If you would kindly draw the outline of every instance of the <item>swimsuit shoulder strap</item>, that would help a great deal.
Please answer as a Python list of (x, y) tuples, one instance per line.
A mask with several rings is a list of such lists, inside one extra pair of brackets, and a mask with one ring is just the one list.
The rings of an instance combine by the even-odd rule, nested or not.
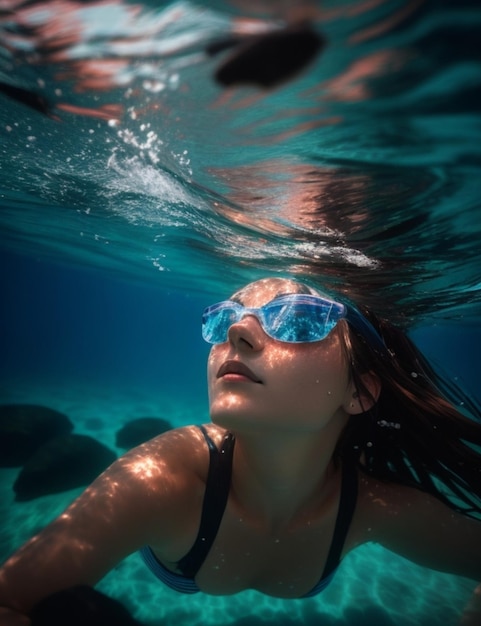
[(344, 544), (352, 519), (356, 505), (358, 490), (358, 475), (355, 463), (352, 459), (343, 459), (341, 491), (338, 511), (332, 541), (321, 580), (327, 577), (336, 569), (339, 564), (342, 551)]
[(226, 505), (229, 493), (231, 480), (233, 451), (235, 439), (230, 432), (225, 437), (219, 450), (203, 426), (199, 426), (208, 446), (209, 452), (209, 466), (198, 534), (192, 547), (187, 554), (178, 561), (177, 565), (184, 576), (194, 577), (204, 561), (216, 537)]

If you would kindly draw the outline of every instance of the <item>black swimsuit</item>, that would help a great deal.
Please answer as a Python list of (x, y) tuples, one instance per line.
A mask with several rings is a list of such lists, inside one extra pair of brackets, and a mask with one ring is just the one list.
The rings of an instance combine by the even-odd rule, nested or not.
[[(146, 546), (141, 549), (141, 555), (148, 566), (159, 579), (173, 589), (186, 593), (195, 593), (200, 591), (195, 581), (195, 577), (203, 563), (217, 535), (229, 494), (232, 469), (232, 463), (235, 440), (231, 432), (225, 436), (220, 449), (217, 448), (204, 427), (200, 427), (209, 448), (210, 460), (200, 524), (196, 540), (187, 554), (178, 561), (177, 566), (182, 574), (173, 573), (158, 560), (150, 547)], [(343, 546), (350, 526), (357, 499), (357, 472), (354, 465), (344, 462), (343, 467), (340, 499), (333, 537), (324, 570), (321, 578), (314, 588), (302, 597), (311, 597), (322, 591), (332, 579), (339, 564)]]

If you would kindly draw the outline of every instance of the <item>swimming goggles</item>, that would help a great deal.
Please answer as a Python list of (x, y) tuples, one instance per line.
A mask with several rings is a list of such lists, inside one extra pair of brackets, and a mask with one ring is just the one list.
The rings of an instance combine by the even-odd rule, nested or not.
[(296, 343), (306, 343), (319, 341), (327, 337), (340, 319), (344, 319), (364, 337), (374, 347), (386, 353), (387, 349), (380, 335), (366, 318), (353, 307), (318, 296), (305, 294), (291, 294), (278, 297), (259, 308), (249, 308), (231, 300), (220, 302), (205, 308), (202, 319), (202, 335), (205, 341), (212, 344), (219, 344), (227, 341), (229, 328), (247, 315), (255, 316), (268, 336), (281, 342)]

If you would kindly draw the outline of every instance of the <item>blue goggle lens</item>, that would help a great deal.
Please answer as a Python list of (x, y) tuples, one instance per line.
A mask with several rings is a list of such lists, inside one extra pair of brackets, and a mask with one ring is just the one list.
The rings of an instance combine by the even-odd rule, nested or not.
[(346, 316), (346, 307), (342, 304), (315, 296), (303, 294), (296, 294), (280, 297), (260, 308), (249, 308), (233, 301), (226, 301), (215, 304), (205, 309), (202, 320), (202, 336), (208, 343), (217, 344), (227, 341), (229, 328), (247, 315), (254, 315), (259, 321), (266, 334), (279, 341), (291, 343), (303, 343), (320, 341), (326, 337), (336, 325), (338, 321)]

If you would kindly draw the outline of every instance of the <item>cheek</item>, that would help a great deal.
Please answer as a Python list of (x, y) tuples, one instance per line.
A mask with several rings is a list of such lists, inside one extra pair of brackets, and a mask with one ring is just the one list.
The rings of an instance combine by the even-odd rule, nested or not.
[[(337, 404), (342, 402), (349, 383), (348, 369), (337, 341), (313, 350), (306, 350), (304, 354), (299, 354), (295, 360), (295, 366), (291, 371), (291, 387), (296, 387), (296, 394), (298, 398), (304, 397), (320, 403)], [(285, 381), (287, 388), (289, 375)]]

